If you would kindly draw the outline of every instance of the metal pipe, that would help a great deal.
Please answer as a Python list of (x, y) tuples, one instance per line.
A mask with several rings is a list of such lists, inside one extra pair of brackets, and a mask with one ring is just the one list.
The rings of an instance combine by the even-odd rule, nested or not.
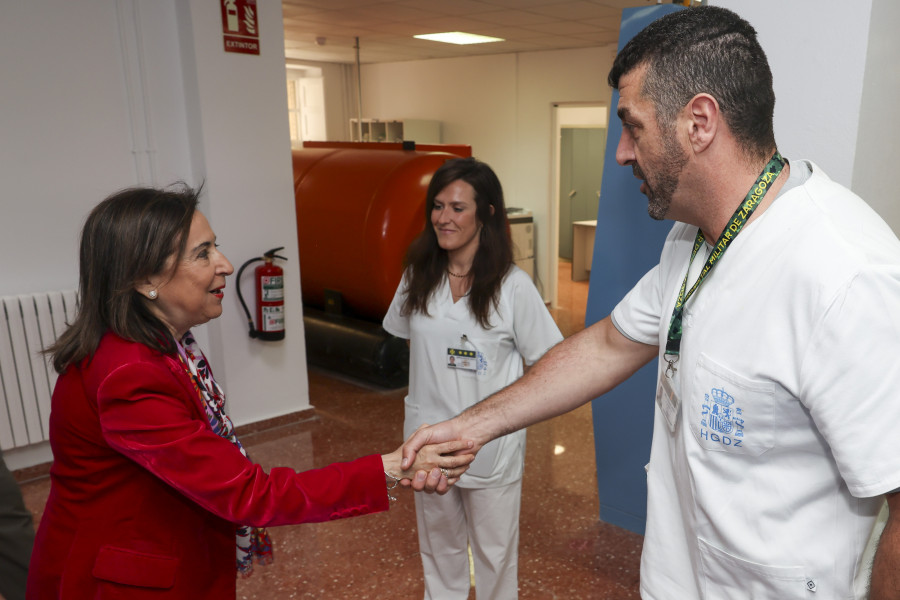
[(362, 140), (362, 111), (361, 88), (360, 48), (359, 39), (358, 35), (355, 39), (356, 60), (358, 101), (357, 136), (357, 140), (361, 142)]

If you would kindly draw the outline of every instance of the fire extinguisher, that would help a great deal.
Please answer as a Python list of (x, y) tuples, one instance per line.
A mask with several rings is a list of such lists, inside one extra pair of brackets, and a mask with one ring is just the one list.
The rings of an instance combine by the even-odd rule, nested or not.
[[(237, 293), (248, 320), (250, 337), (267, 341), (283, 340), (285, 336), (284, 305), (284, 290), (283, 269), (274, 263), (275, 258), (286, 260), (288, 259), (275, 253), (284, 248), (278, 247), (270, 250), (260, 257), (253, 258), (245, 262), (238, 271), (237, 278)], [(241, 293), (240, 284), (241, 275), (247, 266), (257, 261), (264, 261), (263, 265), (257, 266), (254, 272), (256, 295), (256, 312), (257, 324), (255, 327), (253, 320)]]

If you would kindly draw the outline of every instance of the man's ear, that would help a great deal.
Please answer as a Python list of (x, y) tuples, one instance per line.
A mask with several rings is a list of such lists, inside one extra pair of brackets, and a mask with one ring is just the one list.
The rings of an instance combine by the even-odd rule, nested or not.
[(700, 153), (707, 149), (716, 136), (721, 116), (718, 103), (714, 97), (705, 93), (700, 93), (693, 97), (686, 106), (683, 113), (687, 119), (688, 135), (688, 140), (695, 153)]

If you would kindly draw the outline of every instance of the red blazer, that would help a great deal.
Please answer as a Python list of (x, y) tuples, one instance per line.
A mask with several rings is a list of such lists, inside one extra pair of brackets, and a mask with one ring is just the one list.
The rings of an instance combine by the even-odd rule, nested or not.
[(212, 432), (192, 381), (176, 357), (162, 355), (144, 346), (107, 333), (90, 363), (70, 368), (58, 379), (52, 398), (50, 441), (54, 456), (49, 497), (39, 527), (30, 566), (27, 599), (139, 598), (195, 599), (200, 598), (235, 599), (235, 523), (263, 526), (325, 521), (386, 510), (388, 502), (381, 458), (375, 455), (300, 473), (288, 468), (273, 468), (268, 473), (245, 458), (234, 445)]

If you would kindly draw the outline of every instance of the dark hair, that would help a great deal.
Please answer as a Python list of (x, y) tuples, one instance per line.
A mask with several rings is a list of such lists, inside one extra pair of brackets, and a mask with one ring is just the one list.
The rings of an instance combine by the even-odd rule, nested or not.
[(137, 283), (165, 271), (170, 257), (181, 260), (200, 193), (182, 183), (167, 189), (131, 188), (120, 191), (105, 199), (90, 212), (82, 231), (80, 248), (79, 311), (73, 323), (46, 352), (52, 356), (54, 368), (61, 374), (69, 366), (93, 355), (103, 335), (109, 330), (123, 338), (142, 343), (160, 352), (171, 353), (175, 351), (175, 343), (169, 330), (146, 306), (147, 300), (134, 288)]
[(439, 245), (431, 221), (435, 198), (442, 190), (455, 181), (461, 180), (471, 185), (475, 192), (476, 216), (482, 226), (478, 248), (472, 264), (472, 282), (467, 304), (478, 322), (485, 330), (490, 328), (489, 316), (492, 307), (498, 308), (501, 284), (513, 262), (512, 248), (501, 184), (493, 170), (486, 164), (472, 157), (450, 159), (435, 171), (427, 190), (425, 212), (425, 229), (411, 244), (406, 255), (407, 277), (407, 296), (401, 312), (406, 315), (418, 310), (427, 315), (427, 302), (446, 275), (449, 255)]
[(670, 130), (679, 111), (698, 93), (708, 93), (716, 99), (726, 123), (748, 157), (753, 159), (768, 158), (776, 146), (773, 127), (775, 98), (769, 64), (752, 26), (733, 12), (719, 7), (705, 6), (680, 10), (668, 14), (653, 22), (631, 39), (617, 55), (607, 80), (614, 89), (618, 89), (620, 78), (636, 68), (647, 65), (641, 93), (654, 103), (661, 129)]

